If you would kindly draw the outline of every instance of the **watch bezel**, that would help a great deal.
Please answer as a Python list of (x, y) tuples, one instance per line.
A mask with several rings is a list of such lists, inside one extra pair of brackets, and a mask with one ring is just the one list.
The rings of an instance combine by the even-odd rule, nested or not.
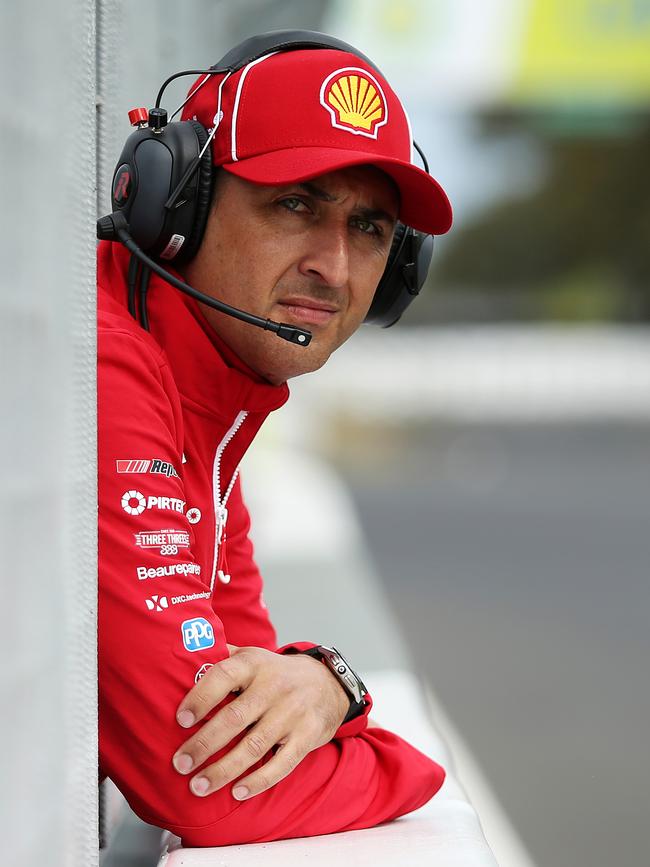
[[(345, 690), (354, 704), (362, 707), (365, 706), (364, 698), (368, 691), (363, 681), (356, 671), (352, 668), (348, 661), (338, 649), (334, 646), (330, 647), (322, 645), (319, 645), (309, 651), (310, 655), (319, 656), (323, 662), (327, 664), (329, 668)], [(353, 683), (349, 683), (345, 679), (346, 672), (352, 676)], [(340, 665), (344, 666), (344, 671), (339, 670)]]

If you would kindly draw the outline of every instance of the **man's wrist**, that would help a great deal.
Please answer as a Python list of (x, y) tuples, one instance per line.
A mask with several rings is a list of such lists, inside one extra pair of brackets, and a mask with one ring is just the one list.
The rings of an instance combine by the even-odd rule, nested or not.
[[(371, 696), (366, 690), (363, 700), (364, 704), (360, 711), (359, 715), (352, 718), (347, 722), (342, 722), (334, 736), (337, 739), (355, 736), (363, 732), (367, 725), (367, 718), (373, 706), (373, 701)], [(277, 648), (276, 652), (282, 654), (299, 654), (303, 655), (319, 646), (312, 642), (301, 641), (287, 644)], [(342, 690), (346, 693), (346, 697), (350, 695), (346, 690)], [(309, 655), (316, 656), (316, 654), (310, 653)]]
[(319, 645), (304, 649), (300, 653), (311, 656), (318, 660), (328, 668), (330, 672), (339, 683), (349, 700), (349, 707), (341, 725), (343, 725), (361, 715), (366, 707), (365, 698), (367, 691), (359, 675), (353, 670), (348, 662), (336, 648)]

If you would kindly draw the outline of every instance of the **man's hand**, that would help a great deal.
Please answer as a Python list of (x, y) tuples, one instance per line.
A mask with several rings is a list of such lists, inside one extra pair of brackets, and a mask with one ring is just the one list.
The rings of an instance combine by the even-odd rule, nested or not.
[(309, 752), (330, 741), (346, 715), (350, 705), (346, 692), (326, 666), (314, 658), (301, 654), (283, 655), (254, 647), (239, 648), (229, 645), (230, 657), (213, 666), (180, 703), (176, 721), (185, 728), (198, 723), (227, 696), (234, 691), (240, 693), (233, 701), (221, 709), (179, 748), (173, 759), (174, 768), (182, 774), (189, 774), (244, 730), (251, 727), (237, 745), (218, 761), (204, 768), (191, 780), (190, 787), (194, 794), (206, 796), (235, 780), (277, 745), (275, 753), (263, 766), (237, 783), (232, 792), (236, 800), (243, 800), (267, 790), (288, 775)]

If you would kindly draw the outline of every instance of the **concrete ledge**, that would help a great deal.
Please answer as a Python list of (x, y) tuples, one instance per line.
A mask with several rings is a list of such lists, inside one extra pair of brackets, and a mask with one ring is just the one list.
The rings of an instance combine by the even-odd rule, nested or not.
[(326, 837), (304, 838), (271, 843), (213, 849), (171, 849), (163, 855), (158, 867), (252, 867), (257, 864), (266, 867), (285, 867), (297, 864), (308, 864), (312, 867), (331, 867), (335, 864), (374, 867), (404, 863), (411, 865), (437, 864), (441, 867), (496, 867), (496, 863), (480, 833), (475, 815), (469, 805), (454, 806), (449, 801), (437, 810), (436, 816), (428, 817), (421, 811), (411, 817), (371, 829), (330, 835)]
[(181, 848), (178, 838), (167, 834), (158, 867), (252, 867), (283, 867), (307, 862), (311, 867), (330, 867), (334, 864), (353, 864), (357, 867), (392, 867), (396, 864), (423, 865), (436, 864), (442, 867), (498, 867), (486, 841), (477, 815), (454, 776), (447, 747), (433, 728), (427, 714), (417, 679), (408, 671), (371, 672), (366, 678), (375, 703), (377, 722), (393, 730), (446, 767), (449, 773), (440, 792), (420, 810), (392, 822), (370, 829), (292, 840), (214, 848)]

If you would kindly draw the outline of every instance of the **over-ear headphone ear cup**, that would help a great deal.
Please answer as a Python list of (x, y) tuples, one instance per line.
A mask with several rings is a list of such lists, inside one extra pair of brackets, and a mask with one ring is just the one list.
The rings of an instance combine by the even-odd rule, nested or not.
[[(195, 213), (193, 225), (189, 237), (175, 258), (176, 261), (187, 261), (195, 255), (201, 243), (204, 234), (211, 205), (213, 178), (212, 157), (211, 148), (208, 147), (202, 157), (197, 172), (197, 188), (195, 202)], [(200, 150), (204, 147), (208, 139), (208, 132), (198, 121), (190, 120), (184, 122), (191, 125), (196, 133)]]
[(396, 227), (386, 267), (379, 283), (365, 321), (383, 327), (388, 327), (395, 324), (420, 291), (426, 279), (433, 251), (433, 237), (399, 223)]
[(407, 227), (402, 223), (398, 222), (395, 227), (390, 249), (385, 270), (385, 275), (392, 268), (396, 260), (403, 245)]
[(378, 285), (365, 321), (367, 323), (378, 324), (384, 327), (389, 323), (385, 323), (385, 314), (392, 306), (392, 302), (397, 290), (394, 275), (399, 262), (400, 254), (404, 245), (407, 228), (404, 224), (398, 222), (395, 227), (392, 241), (385, 269)]

